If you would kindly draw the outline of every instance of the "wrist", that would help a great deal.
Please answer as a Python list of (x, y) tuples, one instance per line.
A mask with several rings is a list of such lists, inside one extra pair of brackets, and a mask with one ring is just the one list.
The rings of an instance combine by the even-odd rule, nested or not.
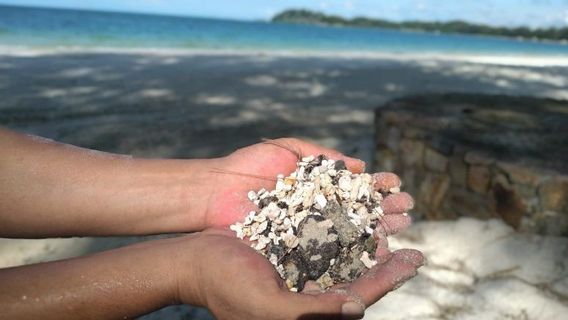
[(137, 206), (135, 221), (136, 225), (132, 226), (137, 234), (185, 232), (201, 231), (207, 227), (207, 209), (211, 195), (215, 189), (216, 175), (212, 171), (217, 165), (218, 159), (178, 160), (135, 160), (135, 172), (130, 175), (132, 180), (130, 184), (133, 188), (127, 192), (135, 198), (133, 202)]
[(175, 303), (173, 268), (174, 264), (172, 251), (169, 243), (171, 239), (150, 241), (83, 257), (0, 270), (0, 282), (2, 286), (0, 293), (0, 301), (6, 302), (9, 307), (5, 310), (7, 318), (35, 318), (58, 319), (97, 318), (105, 319), (114, 318), (132, 318)]
[(205, 294), (202, 289), (207, 286), (202, 286), (202, 281), (208, 281), (204, 278), (206, 274), (202, 268), (203, 261), (207, 260), (206, 258), (207, 252), (203, 249), (207, 248), (202, 241), (206, 239), (202, 233), (197, 233), (190, 235), (171, 239), (173, 246), (169, 246), (169, 250), (168, 259), (172, 262), (169, 266), (168, 279), (165, 283), (169, 287), (164, 291), (168, 292), (168, 299), (174, 304), (188, 304), (205, 307), (206, 303)]

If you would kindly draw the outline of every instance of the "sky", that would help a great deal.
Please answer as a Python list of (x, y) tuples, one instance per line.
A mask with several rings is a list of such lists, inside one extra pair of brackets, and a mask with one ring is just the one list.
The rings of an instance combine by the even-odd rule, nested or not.
[(503, 26), (528, 26), (533, 27), (568, 26), (568, 0), (304, 0), (186, 0), (0, 0), (0, 4), (24, 5), (48, 7), (88, 9), (129, 12), (136, 12), (222, 18), (245, 20), (267, 20), (280, 11), (291, 8), (304, 8), (347, 17), (362, 16), (387, 19), (397, 21), (409, 20), (444, 21), (458, 19), (479, 23)]

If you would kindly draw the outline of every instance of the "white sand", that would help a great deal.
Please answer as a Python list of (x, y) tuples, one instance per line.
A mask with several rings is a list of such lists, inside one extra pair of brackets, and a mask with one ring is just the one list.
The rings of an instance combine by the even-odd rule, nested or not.
[[(180, 157), (211, 157), (225, 154), (241, 146), (257, 142), (260, 137), (297, 136), (308, 139), (370, 161), (373, 147), (373, 109), (391, 99), (417, 93), (461, 92), (524, 95), (568, 99), (568, 64), (565, 58), (446, 57), (345, 56), (339, 57), (286, 54), (214, 54), (178, 52), (85, 53), (31, 52), (0, 47), (0, 124), (75, 144), (139, 156)], [(511, 234), (507, 228), (495, 222), (487, 224), (468, 220), (459, 222), (420, 224), (408, 234), (416, 234), (419, 240), (401, 239), (400, 243), (422, 248), (435, 264), (425, 268), (424, 274), (370, 309), (367, 319), (399, 318), (414, 315), (419, 319), (437, 318), (456, 319), (475, 317), (487, 319), (503, 318), (505, 314), (522, 319), (525, 313), (532, 319), (551, 319), (561, 311), (566, 314), (566, 301), (560, 303), (558, 296), (568, 297), (566, 275), (556, 264), (565, 262), (553, 253), (565, 247), (565, 239), (539, 239)], [(0, 267), (4, 267), (57, 259), (120, 246), (140, 239), (87, 239), (0, 240)], [(170, 308), (167, 313), (194, 314), (196, 318), (204, 317), (203, 313), (185, 308)], [(551, 288), (548, 292), (534, 283), (545, 283)], [(485, 251), (479, 246), (492, 240)], [(514, 268), (503, 276), (499, 271)], [(505, 240), (497, 239), (500, 232)]]
[(364, 319), (563, 319), (568, 313), (568, 238), (534, 236), (515, 233), (511, 228), (496, 220), (484, 222), (473, 219), (463, 218), (456, 222), (426, 222), (418, 223), (405, 233), (390, 241), (394, 247), (412, 247), (423, 251), (429, 260), (428, 265), (422, 268), (418, 277), (410, 281), (397, 291), (389, 294), (369, 309)]
[(365, 52), (328, 52), (316, 51), (256, 50), (241, 49), (237, 50), (225, 49), (184, 49), (162, 48), (93, 48), (71, 47), (67, 46), (59, 48), (31, 48), (23, 46), (0, 46), (0, 55), (7, 56), (34, 57), (49, 55), (74, 54), (133, 54), (151, 56), (176, 57), (187, 57), (199, 55), (214, 56), (267, 56), (285, 58), (310, 58), (343, 59), (358, 59), (410, 61), (433, 60), (464, 62), (518, 66), (568, 66), (568, 57), (558, 55), (554, 56), (546, 55), (539, 56), (509, 55), (440, 54), (429, 53), (425, 54), (407, 53)]

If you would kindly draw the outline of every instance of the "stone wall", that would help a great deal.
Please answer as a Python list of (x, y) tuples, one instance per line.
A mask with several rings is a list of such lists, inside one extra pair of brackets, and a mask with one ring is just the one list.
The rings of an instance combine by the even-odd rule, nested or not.
[(375, 171), (392, 171), (401, 176), (405, 190), (413, 195), (416, 201), (415, 216), (419, 219), (452, 219), (463, 216), (471, 216), (483, 219), (498, 217), (516, 229), (536, 233), (568, 236), (568, 102), (541, 99), (518, 97), (449, 94), (417, 96), (395, 100), (376, 110), (376, 151), (374, 165)]

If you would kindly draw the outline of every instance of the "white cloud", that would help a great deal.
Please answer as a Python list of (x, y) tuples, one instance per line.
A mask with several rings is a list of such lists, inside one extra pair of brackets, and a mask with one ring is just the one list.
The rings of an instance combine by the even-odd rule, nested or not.
[(153, 6), (163, 6), (167, 5), (167, 2), (163, 0), (137, 0), (135, 1), (129, 1), (129, 3), (134, 5)]
[(278, 11), (277, 9), (270, 7), (262, 10), (262, 15), (268, 17), (273, 17)]

